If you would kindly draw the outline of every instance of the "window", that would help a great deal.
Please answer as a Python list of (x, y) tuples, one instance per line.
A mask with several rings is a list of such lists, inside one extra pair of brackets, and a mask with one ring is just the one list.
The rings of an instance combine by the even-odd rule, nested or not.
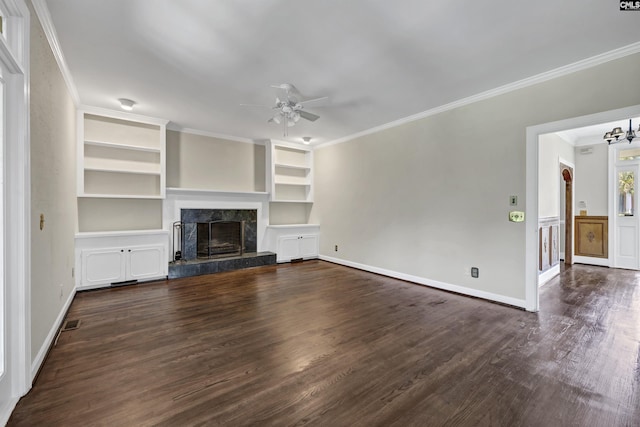
[(633, 171), (623, 171), (618, 173), (618, 216), (634, 216), (634, 195), (635, 179)]
[(618, 160), (633, 160), (640, 159), (640, 148), (631, 148), (629, 149), (620, 149), (618, 152)]

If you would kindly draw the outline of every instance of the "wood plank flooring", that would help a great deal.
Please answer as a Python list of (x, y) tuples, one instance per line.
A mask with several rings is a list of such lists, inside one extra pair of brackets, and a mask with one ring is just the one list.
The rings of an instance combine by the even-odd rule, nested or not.
[(8, 426), (122, 426), (261, 425), (392, 426), (640, 426), (640, 275), (635, 272), (577, 265), (567, 269), (542, 288), (541, 311), (535, 314), (319, 261), (301, 262), (78, 294), (66, 319), (81, 319), (81, 328), (62, 333), (31, 392), (18, 403)]

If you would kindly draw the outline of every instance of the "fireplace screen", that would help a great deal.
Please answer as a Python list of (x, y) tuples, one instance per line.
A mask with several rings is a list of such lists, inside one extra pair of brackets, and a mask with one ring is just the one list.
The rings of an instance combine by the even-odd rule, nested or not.
[(198, 258), (216, 258), (240, 255), (244, 254), (244, 235), (245, 221), (214, 221), (205, 223), (197, 223), (197, 254)]

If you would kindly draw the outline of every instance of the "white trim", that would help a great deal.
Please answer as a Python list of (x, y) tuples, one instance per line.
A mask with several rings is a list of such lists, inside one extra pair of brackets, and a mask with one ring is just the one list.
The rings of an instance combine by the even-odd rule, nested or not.
[(510, 305), (516, 307), (525, 308), (525, 301), (520, 299), (505, 296), (479, 290), (420, 277), (381, 268), (371, 266), (328, 256), (320, 255), (320, 259), (326, 261), (386, 276), (430, 287), (435, 288), (492, 301)]
[(584, 264), (601, 266), (608, 267), (610, 266), (608, 258), (597, 258), (593, 257), (581, 256), (575, 255), (572, 262), (577, 263)]
[(0, 419), (4, 419), (9, 415), (4, 412), (16, 406), (14, 400), (27, 393), (31, 387), (30, 369), (31, 359), (31, 241), (30, 218), (31, 201), (30, 168), (30, 107), (29, 102), (30, 82), (29, 78), (30, 24), (30, 12), (24, 0), (13, 0), (2, 3), (11, 5), (11, 16), (13, 20), (12, 40), (9, 47), (13, 56), (21, 67), (10, 72), (11, 64), (4, 64), (9, 72), (4, 75), (6, 99), (5, 120), (4, 126), (6, 141), (4, 146), (3, 171), (5, 179), (4, 222), (4, 247), (8, 249), (4, 253), (4, 272), (7, 312), (9, 323), (6, 339), (7, 358), (10, 362), (7, 367), (9, 394), (0, 396), (4, 401), (0, 414)]
[(632, 44), (570, 64), (498, 87), (481, 93), (464, 98), (394, 121), (328, 142), (314, 145), (314, 149), (346, 142), (361, 137), (399, 126), (477, 102), (501, 95), (570, 74), (590, 68), (640, 52), (640, 41)]
[(539, 135), (555, 132), (623, 119), (640, 114), (640, 105), (632, 106), (548, 123), (526, 127), (526, 203), (525, 214), (526, 222), (525, 245), (525, 280), (526, 310), (531, 311), (539, 311), (539, 295), (537, 283), (538, 273), (537, 259), (538, 253), (538, 169)]
[(266, 192), (251, 192), (229, 191), (202, 189), (167, 187), (166, 192), (167, 195), (183, 195), (208, 196), (213, 197), (217, 196), (222, 197), (234, 197), (260, 200), (267, 197), (270, 193)]
[(173, 223), (181, 220), (181, 209), (257, 209), (257, 252), (264, 252), (266, 245), (265, 235), (269, 219), (269, 203), (266, 193), (240, 193), (216, 192), (195, 190), (195, 192), (167, 191), (167, 196), (163, 203), (163, 229), (169, 232), (169, 248), (168, 253), (169, 261), (173, 261)]
[(223, 134), (216, 133), (208, 131), (204, 131), (190, 128), (185, 128), (181, 127), (174, 123), (167, 124), (167, 130), (170, 130), (178, 132), (208, 137), (225, 140), (261, 145), (265, 145), (265, 140), (255, 140), (247, 138)]
[(32, 363), (31, 370), (31, 380), (34, 380), (48, 352), (55, 340), (70, 306), (74, 299), (76, 292), (76, 287), (74, 286), (54, 323)]
[(2, 426), (6, 425), (14, 409), (20, 398), (18, 397), (13, 397), (7, 401), (6, 401), (4, 405), (0, 404), (0, 425)]
[(80, 105), (80, 97), (70, 71), (68, 67), (61, 47), (57, 37), (57, 33), (45, 0), (32, 0), (33, 6), (49, 44), (67, 87), (71, 97), (76, 107)]
[[(84, 105), (78, 106), (79, 114), (86, 113), (94, 115), (104, 116), (129, 121), (140, 122), (154, 125), (167, 128), (165, 126), (170, 122), (165, 119), (147, 116), (104, 108)], [(78, 138), (84, 138), (84, 135), (79, 135)], [(80, 120), (81, 114), (78, 120)]]
[(149, 230), (124, 230), (114, 231), (92, 232), (79, 232), (75, 234), (75, 239), (90, 239), (98, 237), (124, 237), (146, 235), (168, 235), (169, 232), (167, 230), (159, 229), (151, 229)]
[(4, 37), (0, 37), (0, 60), (6, 65), (7, 69), (10, 73), (19, 74), (23, 74), (23, 69), (19, 62), (14, 56), (11, 51)]
[(538, 280), (538, 286), (540, 287), (547, 283), (547, 282), (560, 273), (560, 264), (557, 264), (551, 268), (540, 274), (539, 273)]

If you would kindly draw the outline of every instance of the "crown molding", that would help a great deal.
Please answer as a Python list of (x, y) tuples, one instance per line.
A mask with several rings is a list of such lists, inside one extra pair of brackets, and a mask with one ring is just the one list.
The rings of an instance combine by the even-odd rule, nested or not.
[(545, 72), (474, 95), (419, 113), (356, 133), (348, 136), (316, 145), (315, 148), (321, 148), (350, 141), (361, 137), (399, 126), (484, 100), (511, 92), (590, 68), (634, 54), (640, 53), (640, 41), (632, 44), (616, 49)]
[(83, 112), (96, 115), (110, 117), (125, 120), (136, 121), (144, 123), (157, 125), (166, 127), (169, 122), (167, 119), (153, 117), (117, 110), (115, 110), (98, 107), (83, 105), (78, 105), (77, 108)]
[(45, 0), (32, 0), (33, 6), (52, 51), (72, 99), (77, 107), (80, 105), (80, 97), (70, 71), (67, 65), (65, 58), (58, 40), (56, 31), (48, 8)]

